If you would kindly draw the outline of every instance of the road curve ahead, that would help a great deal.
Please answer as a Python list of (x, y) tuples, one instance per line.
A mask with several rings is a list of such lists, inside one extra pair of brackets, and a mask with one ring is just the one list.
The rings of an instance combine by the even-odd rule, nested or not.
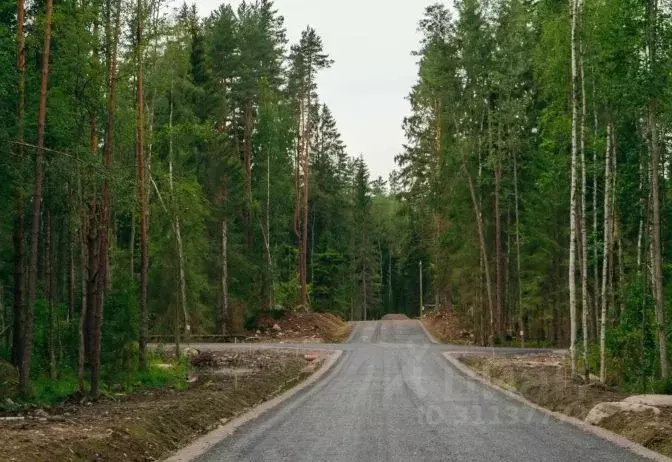
[(554, 419), (462, 376), (431, 346), (418, 321), (379, 321), (358, 323), (351, 342), (351, 346), (328, 375), (304, 393), (300, 393), (282, 405), (240, 428), (201, 457), (198, 461), (440, 461), (628, 461), (641, 459), (611, 443)]

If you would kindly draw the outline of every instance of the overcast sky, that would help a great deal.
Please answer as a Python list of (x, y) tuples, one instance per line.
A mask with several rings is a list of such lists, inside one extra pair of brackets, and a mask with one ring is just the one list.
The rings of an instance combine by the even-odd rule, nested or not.
[[(371, 171), (372, 179), (381, 174), (385, 179), (395, 166), (393, 157), (401, 151), (404, 138), (401, 126), (404, 117), (410, 111), (406, 97), (416, 79), (416, 58), (411, 56), (412, 51), (418, 49), (419, 38), (417, 24), (427, 6), (437, 0), (276, 0), (275, 5), (280, 14), (284, 16), (288, 39), (292, 43), (297, 42), (303, 29), (308, 25), (312, 26), (322, 38), (326, 51), (335, 62), (331, 68), (322, 72), (318, 81), (318, 94), (334, 113), (339, 129), (351, 155), (363, 155)], [(206, 16), (221, 3), (240, 4), (238, 0), (227, 2), (216, 0), (195, 0), (201, 15)]]

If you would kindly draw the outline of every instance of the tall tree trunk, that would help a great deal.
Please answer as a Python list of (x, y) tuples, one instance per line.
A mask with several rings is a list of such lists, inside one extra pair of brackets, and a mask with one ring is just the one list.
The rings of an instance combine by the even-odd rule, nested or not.
[[(185, 332), (188, 334), (190, 330), (187, 302), (187, 293), (184, 256), (179, 215), (177, 211), (174, 190), (173, 155), (173, 81), (171, 75), (171, 89), (169, 119), (169, 184), (171, 195), (173, 214), (173, 226), (175, 231), (178, 257), (180, 292), (180, 301), (185, 328)], [(176, 320), (176, 331), (178, 335), (176, 335), (176, 352), (179, 356), (179, 335), (180, 326), (179, 311)]]
[(135, 262), (134, 258), (135, 252), (135, 239), (136, 225), (135, 214), (131, 212), (131, 228), (129, 240), (130, 264), (130, 275), (132, 280), (135, 280), (136, 275), (135, 272)]
[(75, 288), (76, 280), (75, 269), (76, 235), (71, 226), (69, 231), (68, 254), (68, 258), (67, 291), (67, 302), (68, 304), (67, 319), (68, 324), (74, 319), (75, 301)]
[(51, 213), (47, 211), (45, 220), (44, 239), (45, 239), (44, 250), (45, 284), (45, 293), (47, 301), (48, 313), (48, 342), (49, 376), (51, 380), (55, 380), (57, 371), (56, 368), (55, 339), (54, 306), (53, 281), (53, 269), (52, 265), (53, 259)]
[(495, 228), (495, 248), (496, 270), (496, 280), (495, 303), (496, 310), (495, 325), (495, 335), (501, 338), (502, 334), (503, 295), (503, 290), (504, 280), (503, 275), (504, 269), (501, 236), (502, 231), (501, 222), (500, 199), (501, 165), (499, 158), (499, 153), (497, 153), (497, 157), (495, 169), (495, 196), (494, 200)]
[(570, 221), (569, 266), (569, 297), (570, 319), (570, 360), (572, 376), (576, 373), (577, 366), (576, 351), (577, 318), (576, 287), (575, 281), (576, 271), (577, 196), (576, 198), (577, 180), (578, 123), (579, 114), (578, 109), (578, 79), (577, 52), (578, 4), (578, 0), (572, 0), (571, 9), (571, 64), (572, 86), (572, 121), (570, 174), (571, 178), (570, 195)]
[(366, 321), (368, 317), (368, 302), (367, 297), (368, 293), (367, 284), (367, 266), (366, 257), (364, 254), (366, 247), (367, 249), (366, 240), (367, 242), (366, 234), (366, 230), (362, 223), (362, 247), (361, 245), (362, 252), (361, 256), (362, 260), (362, 299), (363, 313), (364, 321)]
[(33, 317), (37, 286), (37, 276), (39, 241), (40, 218), (42, 201), (42, 193), (44, 174), (44, 147), (49, 67), (53, 7), (53, 0), (46, 0), (46, 6), (44, 40), (42, 54), (39, 107), (38, 112), (38, 126), (35, 171), (35, 180), (31, 219), (31, 242), (29, 262), (29, 269), (27, 303), (25, 309), (25, 323), (23, 331), (22, 354), (19, 375), (19, 385), (20, 393), (25, 396), (29, 395), (31, 390), (30, 381), (30, 369), (31, 365), (34, 321)]
[(144, 139), (144, 100), (143, 77), (143, 7), (142, 0), (137, 0), (136, 13), (136, 63), (137, 67), (136, 86), (136, 138), (135, 143), (136, 157), (138, 197), (140, 208), (140, 241), (141, 253), (140, 292), (140, 325), (139, 348), (139, 365), (141, 370), (146, 370), (147, 366), (148, 313), (147, 304), (148, 276), (149, 263), (148, 246), (147, 201), (145, 172)]
[(269, 297), (268, 304), (269, 308), (272, 308), (274, 304), (275, 280), (273, 268), (273, 263), (271, 249), (270, 217), (270, 180), (271, 162), (270, 149), (267, 150), (266, 187), (266, 208), (265, 219), (266, 223), (265, 242), (265, 247), (267, 256), (268, 272), (268, 276), (270, 280), (269, 289)]
[(607, 292), (611, 246), (611, 233), (612, 229), (611, 224), (612, 220), (611, 187), (612, 183), (611, 178), (611, 154), (612, 148), (611, 144), (612, 138), (611, 134), (612, 130), (612, 125), (609, 121), (607, 125), (605, 164), (605, 180), (604, 203), (604, 249), (602, 275), (602, 285), (601, 302), (602, 300), (600, 327), (600, 380), (605, 383), (606, 377), (606, 329), (607, 307), (608, 300), (607, 296)]
[(252, 143), (253, 121), (253, 111), (252, 100), (248, 99), (245, 105), (244, 136), (244, 147), (245, 179), (246, 200), (245, 213), (245, 232), (246, 246), (248, 250), (252, 248), (252, 205), (253, 201), (252, 192)]
[(388, 282), (387, 286), (388, 298), (388, 312), (394, 312), (393, 300), (392, 291), (392, 249), (388, 247)]
[[(597, 212), (598, 206), (598, 169), (597, 150), (594, 146), (593, 151), (593, 182), (592, 193), (593, 197), (592, 206), (593, 228), (593, 309), (594, 318), (593, 325), (593, 340), (597, 340), (599, 328), (600, 287), (599, 282), (599, 267), (598, 248), (599, 244), (598, 229), (598, 216)], [(598, 121), (596, 97), (596, 87), (593, 82), (593, 98), (594, 140), (598, 140)]]
[(105, 175), (102, 187), (102, 209), (99, 236), (99, 254), (97, 272), (97, 285), (95, 302), (93, 306), (93, 323), (91, 335), (92, 350), (90, 359), (91, 363), (91, 393), (92, 397), (98, 397), (100, 385), (100, 359), (105, 292), (107, 291), (110, 277), (109, 270), (109, 250), (110, 240), (111, 204), (110, 177), (112, 173), (112, 157), (115, 123), (117, 50), (120, 30), (120, 23), (121, 7), (117, 2), (113, 25), (109, 24), (112, 19), (112, 0), (108, 0), (107, 7), (106, 41), (108, 45), (106, 53), (107, 69), (107, 109), (105, 133), (103, 152), (103, 164)]
[[(89, 221), (85, 209), (82, 187), (81, 172), (78, 176), (78, 189), (80, 212), (80, 226), (79, 231), (80, 249), (81, 304), (78, 327), (78, 382), (79, 390), (82, 395), (85, 392), (84, 373), (86, 357), (86, 341), (85, 337), (88, 299), (87, 301), (89, 272), (88, 269), (88, 228), (87, 224)], [(96, 134), (95, 118), (91, 119), (91, 151), (95, 155), (97, 143)]]
[(311, 267), (310, 274), (310, 283), (313, 284), (314, 282), (314, 259), (315, 237), (315, 215), (313, 212), (311, 223), (310, 239), (311, 243), (310, 254), (310, 263)]
[(490, 317), (491, 337), (494, 333), (494, 312), (492, 288), (486, 245), (481, 212), (479, 202), (477, 198), (473, 182), (467, 168), (464, 158), (462, 161), (462, 167), (464, 172), (467, 177), (477, 228), (479, 238), (479, 242), (481, 250), (481, 258), (483, 263), (486, 282), (486, 287)]
[(226, 218), (222, 220), (221, 227), (221, 292), (222, 302), (220, 310), (220, 335), (226, 335), (226, 329), (227, 319), (229, 319), (229, 303), (228, 280), (228, 222)]
[[(26, 263), (25, 246), (25, 230), (24, 195), (22, 186), (17, 186), (15, 193), (15, 218), (13, 234), (14, 254), (14, 317), (13, 332), (12, 361), (15, 366), (19, 366), (22, 354), (23, 327), (25, 322), (25, 310), (24, 306), (25, 290), (25, 267)], [(25, 76), (26, 72), (24, 23), (25, 9), (24, 0), (17, 0), (17, 72), (18, 76), (17, 89), (17, 146), (19, 171), (23, 171), (24, 153), (24, 115), (25, 93)]]
[(312, 102), (311, 94), (312, 88), (312, 61), (311, 59), (306, 85), (300, 98), (299, 129), (299, 137), (297, 151), (297, 169), (295, 179), (296, 185), (296, 201), (294, 221), (295, 233), (298, 237), (299, 251), (299, 279), (301, 295), (301, 305), (304, 310), (309, 310), (309, 302), (307, 284), (307, 253), (308, 221), (309, 211), (308, 207), (309, 189), (309, 165), (311, 130), (310, 117)]
[[(579, 58), (582, 102), (581, 107), (580, 149), (581, 163), (581, 195), (580, 202), (581, 206), (580, 227), (581, 251), (581, 260), (580, 264), (581, 268), (582, 305), (583, 363), (583, 371), (587, 380), (589, 378), (588, 359), (588, 342), (589, 338), (588, 333), (589, 306), (588, 295), (588, 244), (586, 224), (587, 171), (586, 170), (585, 148), (586, 128), (586, 103), (585, 84), (584, 61), (584, 53), (583, 44), (579, 44), (580, 54)], [(581, 0), (581, 12), (583, 5), (583, 1)]]
[[(652, 284), (654, 292), (655, 314), (656, 318), (660, 368), (662, 379), (668, 379), (668, 362), (666, 350), (666, 333), (664, 303), (664, 283), (662, 267), (662, 258), (660, 212), (660, 191), (659, 181), (660, 155), (658, 137), (657, 117), (658, 107), (653, 95), (649, 95), (647, 120), (649, 135), (651, 181), (651, 235), (652, 257)], [(647, 26), (648, 70), (651, 76), (656, 76), (658, 69), (656, 44), (658, 39), (657, 29), (658, 13), (658, 0), (648, 0), (647, 5)]]
[(655, 102), (650, 101), (648, 111), (649, 128), (651, 140), (651, 195), (652, 199), (651, 208), (652, 213), (651, 228), (651, 244), (653, 249), (652, 253), (653, 281), (657, 337), (658, 341), (661, 377), (666, 380), (668, 376), (668, 364), (666, 348), (666, 333), (663, 284), (662, 261), (660, 205), (659, 166), (660, 156), (658, 144), (658, 139)]
[(514, 195), (515, 217), (516, 222), (515, 226), (516, 232), (516, 254), (517, 276), (518, 300), (518, 319), (521, 348), (524, 348), (525, 342), (525, 336), (524, 315), (522, 303), (522, 289), (521, 266), (521, 260), (520, 243), (521, 239), (519, 211), (519, 202), (517, 157), (514, 153), (513, 157), (514, 183)]
[[(301, 264), (301, 297), (303, 309), (308, 311), (309, 303), (307, 285), (307, 251), (308, 221), (309, 211), (308, 207), (309, 191), (309, 144), (307, 141), (303, 161), (303, 165), (304, 177), (302, 207), (303, 207), (302, 228), (302, 236), (300, 252)], [(310, 129), (308, 127), (307, 131), (309, 140)]]

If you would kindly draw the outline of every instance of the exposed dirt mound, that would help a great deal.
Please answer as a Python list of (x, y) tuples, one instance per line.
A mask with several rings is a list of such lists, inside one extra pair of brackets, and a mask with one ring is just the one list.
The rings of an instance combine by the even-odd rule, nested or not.
[(464, 326), (468, 324), (462, 320), (459, 314), (452, 310), (442, 309), (444, 310), (433, 311), (427, 314), (421, 321), (430, 333), (438, 340), (443, 343), (460, 344), (473, 344), (475, 341), (475, 337), (472, 331)]
[(252, 334), (263, 341), (286, 343), (319, 343), (323, 342), (332, 343), (341, 342), (348, 338), (352, 326), (335, 315), (330, 313), (317, 313), (313, 312), (297, 313), (289, 312), (277, 319), (269, 314), (263, 313), (256, 317), (253, 324), (257, 330)]
[[(319, 361), (308, 361), (301, 355), (285, 352), (267, 351), (227, 353), (201, 353), (192, 359), (192, 364), (199, 364), (191, 370), (188, 389), (184, 390), (147, 390), (143, 392), (104, 398), (96, 403), (68, 403), (32, 412), (15, 420), (0, 422), (0, 459), (10, 461), (80, 461), (85, 460), (108, 461), (146, 461), (157, 460), (250, 408), (277, 395), (309, 375)], [(234, 373), (221, 373), (230, 370)]]
[(387, 314), (382, 317), (381, 320), (408, 320), (409, 318), (404, 314), (390, 313), (392, 314)]
[[(596, 382), (585, 383), (580, 379), (572, 379), (565, 356), (548, 354), (498, 357), (488, 357), (472, 355), (466, 355), (458, 359), (502, 387), (516, 391), (529, 400), (545, 408), (584, 420), (592, 408), (600, 403), (623, 401), (628, 395)], [(661, 407), (658, 416), (651, 413), (620, 412), (601, 421), (599, 426), (620, 434), (633, 441), (667, 456), (672, 456), (672, 407)]]

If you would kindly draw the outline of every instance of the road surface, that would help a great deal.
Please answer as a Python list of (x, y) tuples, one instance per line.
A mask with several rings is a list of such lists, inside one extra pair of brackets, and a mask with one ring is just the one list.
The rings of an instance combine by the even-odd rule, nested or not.
[(552, 418), (464, 377), (441, 356), (442, 346), (431, 344), (417, 321), (378, 321), (358, 323), (351, 339), (333, 370), (309, 389), (240, 428), (201, 457), (198, 461), (471, 461), (622, 461), (641, 460), (635, 455), (593, 435)]

